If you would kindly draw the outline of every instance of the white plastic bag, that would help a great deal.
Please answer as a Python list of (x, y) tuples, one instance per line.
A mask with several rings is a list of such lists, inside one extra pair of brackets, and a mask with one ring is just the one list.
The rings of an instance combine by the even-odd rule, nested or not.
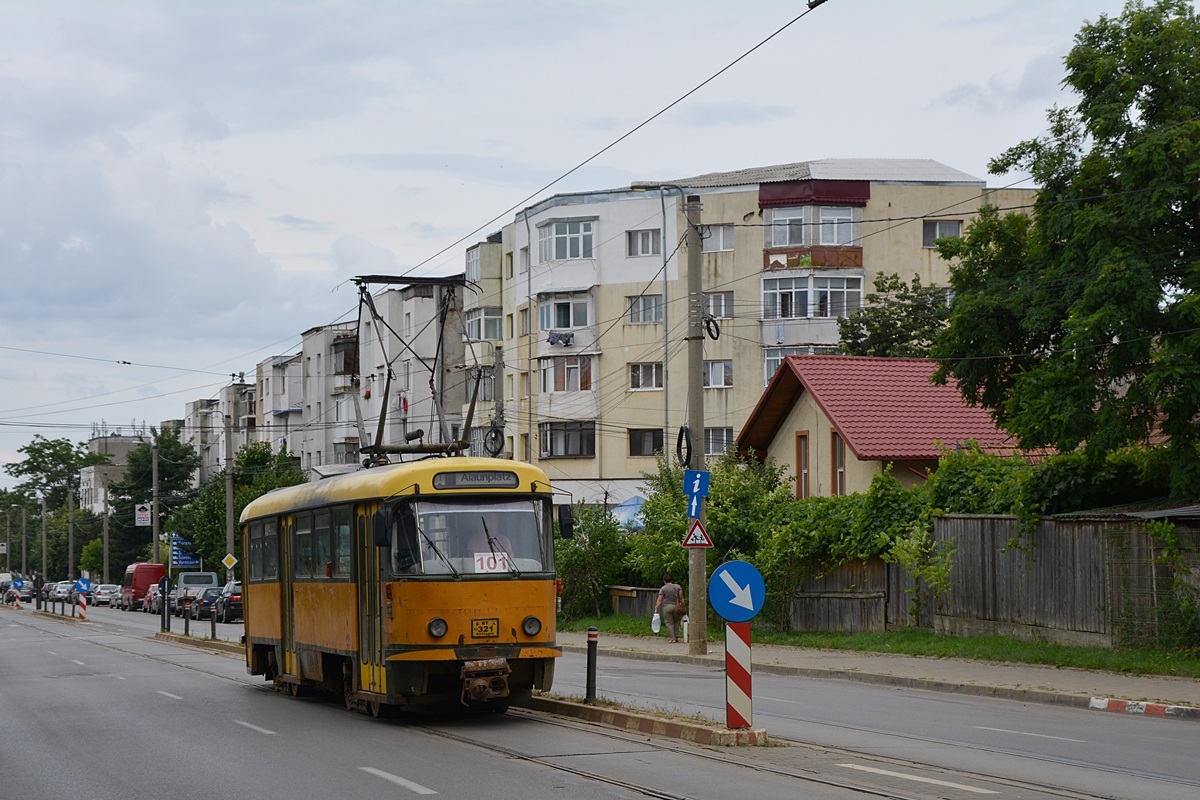
[(660, 632), (661, 628), (661, 619), (660, 614), (656, 612), (653, 615), (651, 621), (651, 626), (652, 632), (656, 634)]

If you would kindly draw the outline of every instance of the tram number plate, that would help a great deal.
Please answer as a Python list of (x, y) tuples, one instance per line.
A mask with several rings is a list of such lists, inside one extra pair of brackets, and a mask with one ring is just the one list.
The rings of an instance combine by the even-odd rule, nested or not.
[(472, 619), (471, 624), (472, 637), (477, 638), (494, 638), (498, 636), (499, 628), (499, 618), (489, 618), (487, 619)]

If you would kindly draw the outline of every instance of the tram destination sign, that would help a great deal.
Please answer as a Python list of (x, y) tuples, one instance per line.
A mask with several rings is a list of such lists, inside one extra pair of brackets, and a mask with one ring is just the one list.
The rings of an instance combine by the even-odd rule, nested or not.
[(519, 488), (519, 479), (515, 472), (504, 471), (480, 470), (478, 471), (438, 472), (433, 479), (433, 487), (439, 490), (454, 489), (497, 488)]

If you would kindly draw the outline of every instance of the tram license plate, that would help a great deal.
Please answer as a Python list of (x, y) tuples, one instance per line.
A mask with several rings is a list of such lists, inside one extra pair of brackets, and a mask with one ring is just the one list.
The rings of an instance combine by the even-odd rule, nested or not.
[(472, 637), (477, 638), (493, 638), (498, 636), (499, 624), (498, 618), (489, 618), (487, 619), (472, 619), (471, 624)]

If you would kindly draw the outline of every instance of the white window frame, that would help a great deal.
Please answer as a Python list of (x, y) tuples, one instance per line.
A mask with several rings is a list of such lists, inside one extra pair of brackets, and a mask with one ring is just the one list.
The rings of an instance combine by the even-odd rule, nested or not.
[(662, 362), (629, 363), (629, 391), (661, 391), (663, 387), (663, 377)]
[(480, 247), (477, 246), (466, 251), (465, 279), (470, 282), (477, 283), (481, 280), (481, 270)]
[(467, 398), (469, 402), (474, 390), (474, 385), (478, 380), (479, 386), (479, 392), (477, 398), (478, 402), (492, 402), (495, 398), (494, 366), (481, 366), (474, 369), (469, 370), (467, 374)]
[(595, 446), (596, 426), (594, 421), (572, 421), (570, 422), (544, 422), (539, 424), (539, 458), (595, 458)]
[(731, 358), (724, 360), (705, 360), (703, 368), (703, 384), (704, 388), (724, 389), (733, 387), (733, 362)]
[(579, 355), (577, 356), (558, 356), (539, 359), (540, 392), (547, 394), (579, 392), (592, 390), (593, 382), (590, 356)]
[(809, 297), (810, 290), (809, 275), (773, 278), (762, 278), (762, 312), (764, 320), (777, 319), (800, 319), (807, 318), (809, 314)]
[(730, 224), (723, 224), (719, 225), (708, 225), (702, 226), (701, 234), (701, 252), (726, 252), (734, 250), (734, 226)]
[(734, 446), (735, 442), (732, 427), (722, 428), (705, 428), (704, 435), (705, 456), (721, 456)]
[(841, 318), (858, 310), (862, 304), (862, 277), (844, 277), (821, 275), (813, 275), (812, 280), (812, 290), (810, 294), (812, 306), (810, 317), (815, 318)]
[(662, 294), (645, 294), (636, 296), (626, 297), (626, 304), (628, 309), (627, 322), (631, 324), (654, 324), (662, 322), (663, 300)]
[(705, 309), (708, 314), (717, 319), (732, 319), (734, 316), (734, 294), (731, 290), (727, 292), (711, 292), (705, 294)]
[(847, 206), (822, 206), (819, 213), (820, 223), (820, 245), (851, 245), (854, 241), (854, 216), (853, 207)]
[(781, 207), (773, 209), (771, 213), (770, 242), (770, 247), (791, 247), (802, 246), (805, 242), (805, 207)]
[(628, 230), (626, 233), (628, 257), (640, 257), (661, 255), (661, 229), (654, 229), (646, 229)]
[(807, 355), (812, 354), (813, 348), (806, 346), (798, 347), (782, 347), (764, 348), (764, 386), (770, 382), (786, 357), (794, 355)]
[(465, 335), (467, 341), (500, 340), (502, 336), (503, 308), (498, 307), (484, 307), (468, 310), (465, 315)]
[(962, 220), (924, 220), (923, 225), (923, 248), (933, 248), (935, 240), (939, 238), (961, 237)]
[[(583, 292), (574, 293), (552, 293), (539, 295), (539, 321), (541, 330), (566, 330), (587, 327), (589, 315), (589, 295)], [(551, 324), (564, 320), (561, 314), (565, 314), (568, 325)]]
[(593, 220), (569, 220), (549, 223), (539, 228), (539, 259), (540, 263), (580, 259), (589, 259), (593, 257), (594, 225)]

